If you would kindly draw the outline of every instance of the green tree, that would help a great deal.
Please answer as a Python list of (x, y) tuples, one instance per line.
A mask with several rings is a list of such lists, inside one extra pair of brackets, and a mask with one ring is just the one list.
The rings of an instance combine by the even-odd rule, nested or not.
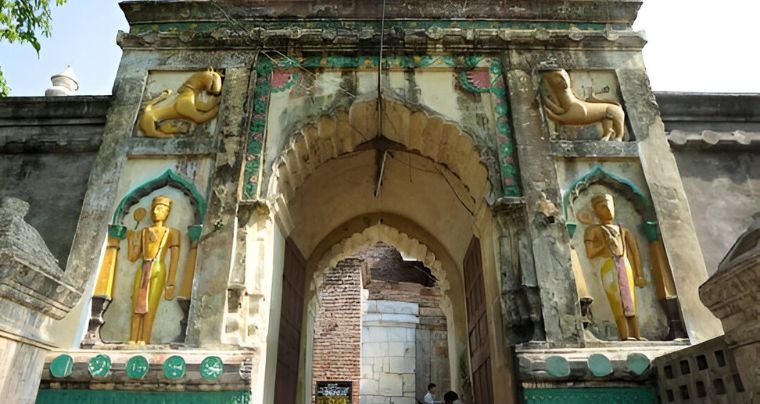
[[(51, 33), (50, 27), (51, 19), (51, 4), (62, 5), (67, 0), (0, 0), (0, 40), (5, 40), (11, 43), (29, 44), (39, 53), (41, 47), (39, 41), (40, 34), (48, 38)], [(5, 96), (10, 92), (0, 67), (0, 96)]]

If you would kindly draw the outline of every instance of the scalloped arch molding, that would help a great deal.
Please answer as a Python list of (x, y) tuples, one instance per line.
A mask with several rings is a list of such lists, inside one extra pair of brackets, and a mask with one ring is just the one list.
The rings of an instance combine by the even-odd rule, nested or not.
[[(379, 136), (376, 99), (354, 102), (350, 108), (323, 115), (297, 132), (275, 162), (269, 190), (269, 198), (278, 199), (281, 195), (286, 203), (295, 195), (297, 190), (319, 166), (328, 160), (355, 151), (357, 146)], [(457, 176), (475, 201), (480, 200), (490, 191), (487, 168), (483, 163), (470, 135), (462, 131), (456, 123), (419, 109), (415, 109), (395, 100), (383, 99), (383, 110), (382, 135), (446, 167)]]
[(320, 290), (326, 272), (341, 260), (352, 256), (363, 249), (370, 247), (380, 242), (393, 246), (405, 256), (412, 257), (424, 263), (438, 280), (437, 284), (443, 294), (449, 289), (449, 282), (441, 263), (432, 251), (424, 244), (418, 240), (390, 226), (380, 223), (366, 228), (362, 231), (340, 241), (325, 253), (319, 261), (310, 286), (312, 290)]

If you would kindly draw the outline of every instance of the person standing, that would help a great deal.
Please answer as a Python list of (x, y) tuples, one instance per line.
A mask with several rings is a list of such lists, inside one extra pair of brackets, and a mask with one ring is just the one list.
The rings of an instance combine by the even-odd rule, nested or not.
[(445, 393), (443, 397), (444, 401), (445, 404), (451, 404), (460, 403), (459, 398), (457, 393), (453, 391), (449, 391)]
[(427, 387), (427, 394), (425, 395), (423, 400), (425, 404), (434, 404), (435, 402), (436, 384), (434, 383), (429, 383)]

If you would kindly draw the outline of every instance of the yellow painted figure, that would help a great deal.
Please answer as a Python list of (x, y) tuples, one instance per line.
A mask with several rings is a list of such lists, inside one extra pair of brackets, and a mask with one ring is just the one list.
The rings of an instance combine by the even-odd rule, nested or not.
[[(132, 314), (129, 343), (140, 344), (149, 343), (152, 332), (153, 324), (160, 301), (162, 293), (167, 301), (174, 298), (176, 271), (178, 265), (180, 248), (180, 234), (178, 230), (165, 226), (165, 222), (170, 214), (172, 201), (167, 196), (157, 196), (153, 200), (151, 205), (152, 225), (141, 230), (128, 232), (128, 258), (132, 263), (141, 258), (141, 266), (136, 270), (132, 299)], [(168, 270), (167, 275), (166, 252), (170, 252)]]
[(589, 259), (599, 258), (601, 280), (618, 328), (618, 333), (621, 340), (641, 340), (637, 316), (635, 286), (645, 287), (646, 283), (637, 244), (634, 235), (627, 229), (619, 225), (613, 224), (615, 212), (613, 198), (610, 194), (596, 195), (592, 200), (593, 209), (601, 224), (589, 226), (585, 231), (584, 240), (587, 255)]

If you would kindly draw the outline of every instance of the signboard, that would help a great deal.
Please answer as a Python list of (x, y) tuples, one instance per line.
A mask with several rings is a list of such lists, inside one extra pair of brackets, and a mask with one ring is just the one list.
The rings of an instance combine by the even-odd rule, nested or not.
[(316, 404), (351, 404), (352, 382), (348, 381), (317, 381), (316, 386)]

